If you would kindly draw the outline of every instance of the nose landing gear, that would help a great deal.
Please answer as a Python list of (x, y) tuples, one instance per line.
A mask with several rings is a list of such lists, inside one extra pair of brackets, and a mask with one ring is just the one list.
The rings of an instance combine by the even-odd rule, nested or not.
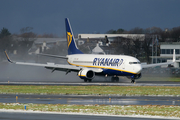
[(131, 81), (131, 83), (136, 83), (134, 78), (132, 78)]
[(135, 83), (135, 76), (133, 76), (135, 75), (131, 76), (131, 83)]

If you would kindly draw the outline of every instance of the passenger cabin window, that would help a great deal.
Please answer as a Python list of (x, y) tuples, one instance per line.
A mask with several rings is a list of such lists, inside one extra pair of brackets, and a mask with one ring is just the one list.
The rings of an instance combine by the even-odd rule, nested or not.
[(142, 64), (139, 62), (129, 62), (129, 64)]

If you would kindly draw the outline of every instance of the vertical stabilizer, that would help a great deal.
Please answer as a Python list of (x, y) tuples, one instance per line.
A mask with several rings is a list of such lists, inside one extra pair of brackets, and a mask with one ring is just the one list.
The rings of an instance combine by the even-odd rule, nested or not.
[(65, 19), (66, 30), (66, 34), (68, 49), (68, 55), (75, 54), (83, 54), (77, 47), (75, 41), (73, 33), (71, 27), (70, 23), (68, 18)]

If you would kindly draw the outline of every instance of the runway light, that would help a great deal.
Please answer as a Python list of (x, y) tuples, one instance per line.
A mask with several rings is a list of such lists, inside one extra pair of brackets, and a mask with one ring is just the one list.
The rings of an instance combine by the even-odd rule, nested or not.
[(24, 106), (25, 111), (26, 110), (26, 106)]
[(111, 97), (109, 97), (109, 102), (111, 102)]
[(18, 95), (16, 95), (16, 104), (18, 100)]

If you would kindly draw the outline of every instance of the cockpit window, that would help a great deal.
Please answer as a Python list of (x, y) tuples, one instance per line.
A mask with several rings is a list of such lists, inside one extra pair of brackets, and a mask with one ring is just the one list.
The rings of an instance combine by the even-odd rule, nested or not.
[(139, 62), (129, 62), (129, 64), (142, 64)]

